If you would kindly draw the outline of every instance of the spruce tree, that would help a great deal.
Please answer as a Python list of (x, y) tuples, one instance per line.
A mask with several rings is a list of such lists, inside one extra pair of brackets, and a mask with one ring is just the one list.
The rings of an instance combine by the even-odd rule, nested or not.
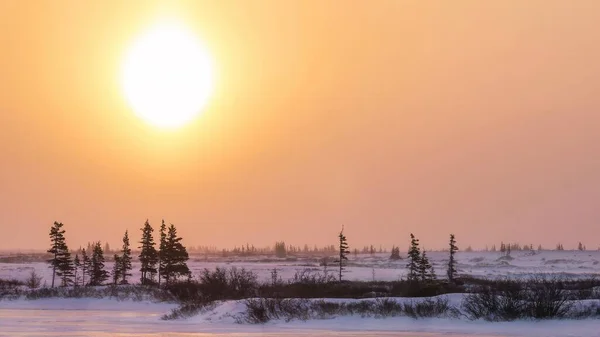
[(158, 284), (160, 287), (161, 279), (161, 275), (165, 275), (165, 267), (166, 259), (165, 255), (167, 252), (167, 241), (166, 224), (163, 218), (160, 228), (160, 238), (158, 256)]
[(79, 285), (79, 278), (80, 280), (79, 273), (78, 274), (80, 267), (81, 269), (81, 263), (78, 255), (77, 252), (73, 261), (74, 267), (74, 285), (77, 286)]
[(421, 255), (419, 245), (419, 240), (415, 238), (415, 237), (412, 233), (410, 234), (411, 240), (411, 245), (409, 249), (408, 254), (409, 262), (407, 266), (408, 270), (408, 274), (407, 277), (408, 281), (417, 281), (419, 278), (419, 271), (420, 259)]
[(51, 242), (51, 247), (47, 252), (53, 255), (52, 259), (47, 261), (50, 265), (53, 271), (52, 276), (52, 288), (55, 284), (55, 277), (58, 276), (61, 278), (61, 285), (66, 286), (72, 283), (73, 273), (73, 262), (72, 262), (69, 250), (66, 244), (64, 235), (65, 231), (62, 227), (64, 226), (62, 223), (54, 222), (49, 234)]
[(178, 237), (176, 227), (172, 224), (168, 227), (168, 232), (165, 239), (165, 243), (162, 264), (163, 262), (163, 271), (161, 275), (165, 280), (165, 285), (169, 285), (174, 280), (181, 276), (190, 276), (190, 271), (187, 265), (187, 261), (189, 256), (185, 247), (181, 243), (182, 238)]
[(280, 241), (282, 242), (276, 242), (275, 245), (275, 253), (276, 257), (283, 258), (287, 256), (287, 251), (286, 246), (284, 241)]
[(140, 281), (142, 285), (150, 284), (150, 282), (155, 274), (157, 270), (156, 265), (158, 261), (158, 254), (155, 248), (155, 243), (152, 234), (154, 230), (153, 229), (147, 219), (142, 230), (142, 235), (139, 248), (141, 249), (140, 253), (139, 258), (141, 265), (140, 269), (141, 275)]
[(392, 260), (397, 260), (401, 259), (400, 254), (400, 248), (398, 247), (392, 247), (390, 258)]
[(93, 253), (91, 258), (90, 269), (90, 279), (89, 284), (93, 286), (101, 285), (109, 278), (109, 274), (105, 269), (105, 262), (103, 250), (100, 242), (97, 242), (93, 247)]
[(344, 229), (342, 225), (342, 229), (340, 232), (338, 236), (339, 240), (339, 282), (343, 282), (342, 281), (344, 266), (344, 261), (348, 260), (347, 256), (349, 252), (349, 247), (347, 243), (347, 240), (343, 232)]
[(81, 250), (82, 259), (81, 263), (82, 275), (82, 286), (86, 286), (85, 279), (85, 275), (89, 275), (90, 265), (91, 262), (88, 256), (85, 248)]
[(115, 254), (113, 260), (114, 258), (114, 263), (112, 271), (112, 277), (113, 285), (117, 285), (120, 280), (121, 280), (122, 276), (122, 272), (121, 267), (122, 269), (121, 259), (119, 255)]
[(121, 252), (120, 261), (119, 259), (120, 264), (121, 280), (120, 279), (121, 284), (128, 284), (128, 277), (132, 276), (130, 272), (132, 269), (132, 261), (130, 245), (127, 229), (123, 238), (123, 244)]
[(455, 254), (458, 250), (456, 243), (454, 234), (450, 234), (449, 251), (449, 259), (447, 273), (448, 278), (449, 282), (453, 283), (455, 278), (456, 272), (456, 267)]
[(418, 264), (419, 272), (419, 277), (421, 281), (426, 282), (430, 282), (435, 280), (435, 273), (434, 269), (427, 256), (425, 249), (423, 249), (422, 253), (419, 259), (419, 266)]

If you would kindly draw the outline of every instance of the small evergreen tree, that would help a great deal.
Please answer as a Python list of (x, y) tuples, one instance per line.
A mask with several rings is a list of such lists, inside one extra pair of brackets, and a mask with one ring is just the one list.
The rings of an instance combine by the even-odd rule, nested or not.
[(287, 253), (286, 246), (284, 241), (280, 241), (282, 242), (276, 242), (275, 245), (275, 253), (276, 257), (281, 258), (282, 258), (286, 257)]
[(101, 285), (109, 278), (109, 274), (105, 269), (105, 262), (103, 250), (100, 242), (97, 242), (93, 247), (93, 251), (90, 264), (90, 279), (89, 284), (93, 286)]
[(188, 276), (189, 278), (190, 272), (187, 263), (189, 256), (185, 247), (181, 243), (182, 238), (177, 236), (176, 227), (172, 224), (168, 227), (168, 232), (166, 236), (163, 257), (163, 271), (162, 276), (165, 280), (165, 284), (169, 285), (171, 281), (176, 279), (180, 276)]
[(130, 245), (128, 234), (128, 232), (126, 229), (123, 239), (123, 244), (119, 261), (120, 263), (120, 274), (121, 278), (120, 283), (123, 284), (128, 284), (128, 277), (132, 276), (130, 272), (132, 269), (132, 261)]
[(115, 254), (113, 260), (114, 258), (114, 263), (112, 271), (112, 277), (113, 285), (117, 285), (120, 280), (121, 280), (122, 276), (122, 272), (121, 267), (122, 269), (121, 259), (119, 255)]
[(397, 260), (401, 259), (400, 254), (400, 248), (398, 247), (392, 247), (390, 258), (392, 260)]
[(160, 238), (158, 254), (158, 284), (160, 287), (161, 279), (161, 275), (165, 275), (165, 264), (166, 260), (165, 255), (167, 252), (167, 241), (166, 224), (163, 218), (160, 228)]
[(453, 283), (455, 278), (456, 272), (456, 267), (455, 254), (458, 250), (456, 243), (454, 234), (450, 234), (449, 251), (449, 259), (447, 273), (448, 278), (449, 282)]
[(89, 274), (90, 266), (91, 262), (88, 256), (85, 248), (84, 247), (81, 251), (82, 259), (81, 263), (82, 275), (82, 286), (86, 286), (85, 280), (85, 276)]
[(427, 256), (425, 249), (423, 249), (422, 253), (419, 259), (419, 263), (418, 267), (419, 271), (419, 277), (421, 281), (425, 282), (429, 282), (434, 281), (436, 277), (434, 269)]
[(347, 240), (343, 232), (344, 229), (342, 225), (342, 229), (340, 232), (338, 236), (339, 240), (339, 281), (342, 282), (343, 273), (344, 267), (344, 261), (348, 260), (347, 256), (349, 252), (349, 247), (347, 243)]
[(77, 286), (79, 285), (79, 278), (80, 280), (79, 274), (78, 272), (81, 266), (81, 263), (78, 255), (77, 252), (73, 261), (74, 269), (74, 285)]
[(51, 247), (47, 252), (53, 255), (52, 259), (47, 261), (50, 265), (53, 271), (52, 276), (52, 288), (55, 284), (55, 277), (59, 276), (61, 279), (63, 287), (72, 283), (73, 273), (73, 264), (69, 250), (65, 241), (63, 224), (55, 221), (49, 233), (51, 243)]
[(139, 248), (141, 249), (140, 253), (139, 258), (141, 265), (140, 269), (141, 275), (140, 283), (143, 285), (149, 284), (157, 270), (156, 265), (158, 261), (158, 254), (155, 248), (155, 245), (152, 233), (154, 231), (147, 219), (142, 230), (142, 237), (140, 242), (141, 246)]
[(407, 277), (408, 281), (417, 281), (419, 278), (419, 271), (420, 259), (421, 255), (419, 245), (419, 240), (415, 238), (415, 237), (412, 233), (410, 234), (411, 240), (411, 244), (408, 253), (409, 262), (407, 266), (408, 270), (408, 274)]

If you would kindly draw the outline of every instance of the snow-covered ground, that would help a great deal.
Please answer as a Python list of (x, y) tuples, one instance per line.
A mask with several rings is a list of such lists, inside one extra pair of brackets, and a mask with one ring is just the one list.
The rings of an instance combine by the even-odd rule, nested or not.
[[(121, 336), (152, 336), (156, 337), (193, 336), (284, 336), (292, 337), (301, 336), (448, 336), (520, 336), (524, 337), (537, 336), (547, 336), (596, 337), (600, 335), (600, 321), (591, 319), (587, 320), (555, 321), (522, 321), (495, 323), (454, 319), (415, 319), (404, 317), (396, 317), (383, 319), (348, 316), (322, 320), (282, 322), (276, 321), (263, 325), (236, 324), (234, 317), (244, 311), (244, 303), (240, 301), (228, 301), (220, 304), (212, 310), (186, 320), (162, 321), (159, 317), (175, 305), (161, 303), (122, 301), (103, 299), (46, 299), (33, 301), (20, 300), (14, 301), (0, 301), (0, 336), (35, 336), (39, 337), (62, 336), (92, 336), (96, 337)], [(460, 295), (452, 295), (451, 302), (460, 301)]]
[[(117, 335), (128, 336), (289, 336), (513, 336), (561, 336), (600, 337), (600, 320), (588, 319), (584, 320), (524, 321), (494, 323), (461, 319), (414, 319), (406, 317), (395, 317), (384, 319), (349, 316), (320, 320), (283, 322), (273, 321), (264, 325), (236, 324), (234, 317), (244, 311), (244, 303), (236, 301), (223, 302), (212, 310), (184, 320), (164, 321), (159, 318), (173, 308), (175, 304), (125, 301), (121, 302), (111, 299), (45, 299), (32, 301), (22, 300), (0, 302), (0, 336), (87, 336), (104, 337)], [(600, 276), (600, 251), (518, 251), (505, 258), (500, 252), (460, 252), (457, 256), (459, 274), (480, 277), (525, 277), (535, 274), (553, 274), (580, 277)], [(250, 257), (235, 261), (229, 259), (192, 256), (189, 265), (196, 276), (204, 268), (212, 269), (218, 266), (245, 268), (256, 273), (261, 281), (269, 281), (274, 267), (283, 280), (292, 278), (295, 273), (307, 269), (317, 272), (325, 271), (318, 258), (304, 257), (277, 260), (270, 257)], [(406, 260), (390, 261), (387, 254), (351, 255), (345, 278), (351, 280), (398, 280), (406, 274)], [(50, 282), (51, 271), (44, 262), (30, 263), (0, 263), (0, 278), (25, 280), (32, 269), (42, 275), (45, 282)], [(447, 261), (447, 252), (430, 252), (429, 256), (436, 268), (437, 275), (444, 275)], [(327, 272), (335, 274), (335, 266), (330, 265)], [(451, 301), (456, 304), (460, 299), (451, 297)], [(134, 270), (134, 279), (139, 279), (139, 274)], [(109, 261), (107, 269), (112, 268)]]
[[(524, 277), (537, 273), (549, 273), (579, 277), (600, 276), (600, 251), (513, 251), (509, 258), (498, 252), (457, 252), (458, 270), (459, 274), (490, 278), (505, 277)], [(206, 258), (202, 256), (192, 256), (189, 263), (190, 268), (196, 276), (203, 268), (213, 269), (218, 266), (245, 268), (251, 270), (257, 274), (260, 280), (267, 281), (271, 279), (271, 271), (276, 268), (280, 277), (284, 280), (292, 278), (296, 272), (307, 269), (323, 273), (326, 267), (321, 266), (318, 258), (310, 257), (294, 257), (279, 260), (263, 256), (242, 258), (237, 260), (218, 258)], [(406, 274), (406, 260), (391, 261), (388, 254), (360, 255), (350, 255), (345, 277), (349, 280), (377, 280), (386, 281), (397, 280)], [(39, 262), (35, 263), (0, 263), (0, 278), (13, 278), (24, 280), (33, 268), (42, 276), (47, 283), (51, 277), (51, 271), (46, 263)], [(437, 275), (444, 275), (447, 262), (447, 252), (430, 252), (428, 255), (436, 269)], [(134, 263), (133, 279), (139, 279), (139, 265)], [(335, 265), (331, 264), (328, 268), (328, 273), (335, 273)], [(109, 271), (112, 266), (112, 262), (107, 262), (106, 266)]]

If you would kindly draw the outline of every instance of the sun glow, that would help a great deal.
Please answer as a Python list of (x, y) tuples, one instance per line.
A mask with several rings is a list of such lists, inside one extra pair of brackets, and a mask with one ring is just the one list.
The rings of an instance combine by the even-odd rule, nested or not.
[(211, 59), (199, 40), (195, 36), (180, 25), (174, 24), (162, 24), (155, 27), (139, 38), (131, 47), (127, 54), (123, 65), (122, 82), (123, 89), (128, 102), (137, 115), (149, 123), (159, 127), (172, 128), (182, 126), (198, 115), (205, 106), (211, 93), (213, 76)]

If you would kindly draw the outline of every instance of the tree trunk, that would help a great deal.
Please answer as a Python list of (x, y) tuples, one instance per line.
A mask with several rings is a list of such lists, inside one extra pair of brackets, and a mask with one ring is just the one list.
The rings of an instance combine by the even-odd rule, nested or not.
[(343, 260), (343, 256), (341, 246), (340, 248), (339, 265), (339, 282), (342, 282), (342, 278)]
[(54, 258), (53, 265), (53, 269), (52, 284), (52, 288), (54, 288), (55, 282), (56, 266), (57, 253), (55, 253)]
[(159, 254), (158, 265), (158, 286), (160, 289), (161, 279), (161, 261), (160, 256)]

